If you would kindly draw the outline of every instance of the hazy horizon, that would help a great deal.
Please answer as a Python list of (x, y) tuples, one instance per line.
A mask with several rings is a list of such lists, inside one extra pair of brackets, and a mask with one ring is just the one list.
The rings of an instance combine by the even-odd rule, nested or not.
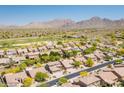
[(55, 6), (56, 5), (48, 5), (34, 6), (36, 5), (31, 6), (25, 5), (27, 6), (21, 5), (23, 6), (16, 5), (15, 7), (14, 5), (10, 6), (4, 5), (5, 6), (0, 6), (0, 24), (7, 25), (23, 25), (27, 24), (31, 22), (40, 22), (48, 21), (56, 19), (70, 19), (76, 21), (86, 20), (91, 18), (95, 16), (97, 16), (103, 18), (107, 18), (113, 20), (117, 20), (123, 18), (124, 18), (124, 6), (110, 5), (103, 5), (105, 6), (100, 5), (94, 6), (96, 5), (84, 5), (80, 6), (76, 5), (62, 5), (64, 6), (59, 5)]

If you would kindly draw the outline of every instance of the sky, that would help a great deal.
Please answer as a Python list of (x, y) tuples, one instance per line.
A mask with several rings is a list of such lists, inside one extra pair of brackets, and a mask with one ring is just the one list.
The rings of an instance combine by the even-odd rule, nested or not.
[(44, 5), (36, 6), (38, 5), (27, 6), (29, 5), (25, 6), (14, 5), (8, 6), (2, 6), (1, 4), (0, 9), (0, 24), (9, 25), (22, 25), (27, 24), (31, 22), (38, 22), (47, 21), (55, 19), (71, 19), (75, 21), (87, 20), (88, 19), (92, 17), (97, 16), (103, 18), (108, 18), (114, 20), (122, 18), (124, 18), (124, 6), (106, 6), (105, 5), (103, 6), (97, 5), (96, 7), (95, 5), (89, 6), (84, 5), (80, 6), (76, 5), (71, 6), (67, 5), (59, 6), (61, 5), (56, 6), (54, 5), (52, 6), (48, 5)]

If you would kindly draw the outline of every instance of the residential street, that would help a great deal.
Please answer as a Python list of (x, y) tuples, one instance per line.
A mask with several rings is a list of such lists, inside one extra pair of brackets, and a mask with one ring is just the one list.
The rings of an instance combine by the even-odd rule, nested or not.
[[(79, 76), (80, 72), (82, 72), (82, 71), (87, 71), (87, 72), (90, 72), (101, 68), (104, 67), (110, 64), (114, 64), (114, 60), (113, 61), (106, 62), (95, 66), (90, 68), (84, 69), (74, 73), (72, 73), (68, 75), (65, 75), (64, 77), (69, 79)], [(59, 79), (59, 78), (47, 82), (46, 83), (48, 87), (55, 85)], [(124, 58), (123, 58), (124, 61)], [(62, 78), (60, 77), (60, 78)]]

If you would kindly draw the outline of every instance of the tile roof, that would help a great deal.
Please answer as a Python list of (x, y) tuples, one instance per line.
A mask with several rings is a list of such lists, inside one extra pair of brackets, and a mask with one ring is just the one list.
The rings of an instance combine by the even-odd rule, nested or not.
[(104, 81), (109, 84), (111, 84), (115, 83), (115, 80), (119, 78), (111, 71), (105, 71), (107, 72), (103, 72), (99, 73), (99, 77)]
[(44, 67), (39, 67), (41, 68), (35, 68), (34, 70), (34, 68), (31, 70), (29, 70), (27, 71), (30, 76), (30, 77), (34, 78), (37, 72), (47, 73), (47, 72)]
[(115, 67), (114, 70), (115, 73), (121, 77), (124, 77), (124, 67)]
[(27, 79), (27, 74), (24, 72), (20, 72), (18, 73), (13, 74), (15, 73), (13, 73), (5, 74), (4, 77), (8, 86), (17, 86), (17, 84), (22, 83), (22, 82), (26, 77)]
[(66, 60), (62, 60), (61, 62), (66, 69), (68, 68), (72, 68), (73, 67), (72, 63), (75, 62), (73, 60), (65, 59)]
[(96, 82), (100, 81), (100, 78), (99, 78), (94, 75), (90, 75), (85, 77), (80, 78), (80, 80), (78, 80), (87, 86)]
[(0, 64), (5, 64), (10, 63), (10, 59), (8, 58), (0, 58)]

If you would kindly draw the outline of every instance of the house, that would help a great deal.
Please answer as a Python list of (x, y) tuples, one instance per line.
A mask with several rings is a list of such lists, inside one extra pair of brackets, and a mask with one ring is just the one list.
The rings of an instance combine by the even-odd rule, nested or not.
[(117, 45), (123, 44), (123, 41), (116, 41)]
[(73, 42), (75, 46), (79, 45), (79, 44), (78, 40), (77, 42)]
[(62, 44), (64, 48), (69, 47), (71, 48), (69, 44), (68, 43), (64, 43)]
[(50, 73), (54, 73), (62, 70), (62, 66), (60, 62), (58, 61), (54, 61), (56, 62), (51, 62), (47, 63), (46, 68)]
[(112, 57), (113, 57), (117, 54), (113, 52), (114, 53), (110, 52), (106, 52), (105, 55)]
[(70, 38), (80, 38), (82, 36), (77, 35), (74, 35), (70, 36)]
[(71, 50), (75, 51), (79, 51), (81, 50), (77, 47), (73, 47), (75, 48), (71, 48)]
[(99, 50), (95, 50), (97, 51), (94, 51), (94, 54), (97, 58), (97, 60), (102, 60), (104, 56), (105, 58), (105, 55)]
[(75, 61), (86, 62), (86, 59), (82, 56), (77, 55), (74, 59)]
[(93, 74), (91, 74), (89, 75), (84, 77), (80, 77), (77, 83), (78, 84), (83, 87), (97, 86), (101, 85), (100, 84), (100, 80), (101, 82), (100, 78), (99, 78)]
[(87, 49), (86, 46), (78, 46), (83, 50)]
[(38, 47), (38, 50), (41, 52), (45, 50), (47, 50), (46, 46), (41, 46), (43, 47)]
[(69, 83), (64, 83), (66, 84), (62, 84), (61, 87), (80, 87), (80, 86), (75, 84)]
[(47, 45), (46, 48), (49, 49), (54, 49), (54, 46), (52, 45)]
[(4, 65), (10, 63), (10, 58), (0, 58), (0, 65)]
[(4, 75), (4, 79), (8, 87), (19, 87), (23, 85), (24, 84), (22, 84), (24, 79), (28, 77), (26, 73), (24, 72), (21, 72), (17, 73), (12, 73), (6, 74)]
[(73, 48), (74, 46), (75, 48), (75, 44), (72, 42), (67, 43), (69, 44), (69, 46)]
[(34, 59), (39, 58), (39, 54), (41, 53), (37, 52), (33, 52), (35, 53), (31, 52), (29, 53), (28, 53), (24, 56), (28, 59)]
[(4, 54), (5, 56), (4, 50), (0, 50), (0, 58), (4, 57)]
[(99, 76), (102, 81), (103, 86), (105, 84), (111, 85), (115, 85), (118, 80), (118, 77), (111, 71), (102, 71), (104, 72), (100, 72), (98, 76)]
[(12, 61), (17, 62), (15, 63), (19, 63), (21, 61), (26, 60), (25, 56), (13, 56), (15, 57), (11, 57)]
[(16, 55), (17, 53), (15, 49), (10, 49), (6, 51), (6, 55), (11, 56), (12, 55)]
[(38, 52), (38, 49), (37, 48), (29, 47), (26, 49), (30, 52)]
[(61, 55), (64, 53), (59, 49), (54, 49), (47, 51), (48, 55), (50, 52), (56, 52), (60, 54)]
[(28, 75), (32, 78), (35, 78), (36, 73), (38, 72), (47, 73), (46, 69), (44, 67), (40, 67), (38, 68), (34, 68), (27, 70), (26, 71)]
[(70, 50), (71, 52), (71, 47), (65, 47), (61, 49), (64, 51), (69, 51)]
[(95, 55), (93, 54), (86, 54), (88, 55), (84, 55), (85, 60), (86, 59), (90, 58), (95, 62), (93, 63), (97, 64), (97, 59)]
[(92, 45), (88, 44), (86, 44), (85, 47), (88, 48), (92, 47)]
[(56, 45), (54, 46), (58, 49), (62, 49), (64, 47), (61, 45)]
[(93, 54), (88, 54), (83, 56), (85, 57), (83, 58), (89, 59), (87, 58), (91, 58), (95, 61), (97, 61), (97, 59), (95, 55)]
[(17, 51), (18, 55), (22, 55), (23, 54), (28, 53), (27, 48), (19, 48), (21, 49), (17, 49)]
[(72, 60), (67, 59), (60, 61), (63, 66), (65, 70), (72, 68), (73, 68), (73, 65), (71, 65), (75, 62)]
[(46, 48), (49, 49), (54, 49), (54, 43), (50, 41), (48, 42), (47, 43)]
[(73, 80), (73, 83), (77, 85), (79, 85), (79, 83), (80, 77), (77, 77), (77, 78)]
[(118, 76), (120, 80), (124, 80), (124, 65), (122, 66), (116, 66), (113, 71), (114, 71), (114, 73)]

